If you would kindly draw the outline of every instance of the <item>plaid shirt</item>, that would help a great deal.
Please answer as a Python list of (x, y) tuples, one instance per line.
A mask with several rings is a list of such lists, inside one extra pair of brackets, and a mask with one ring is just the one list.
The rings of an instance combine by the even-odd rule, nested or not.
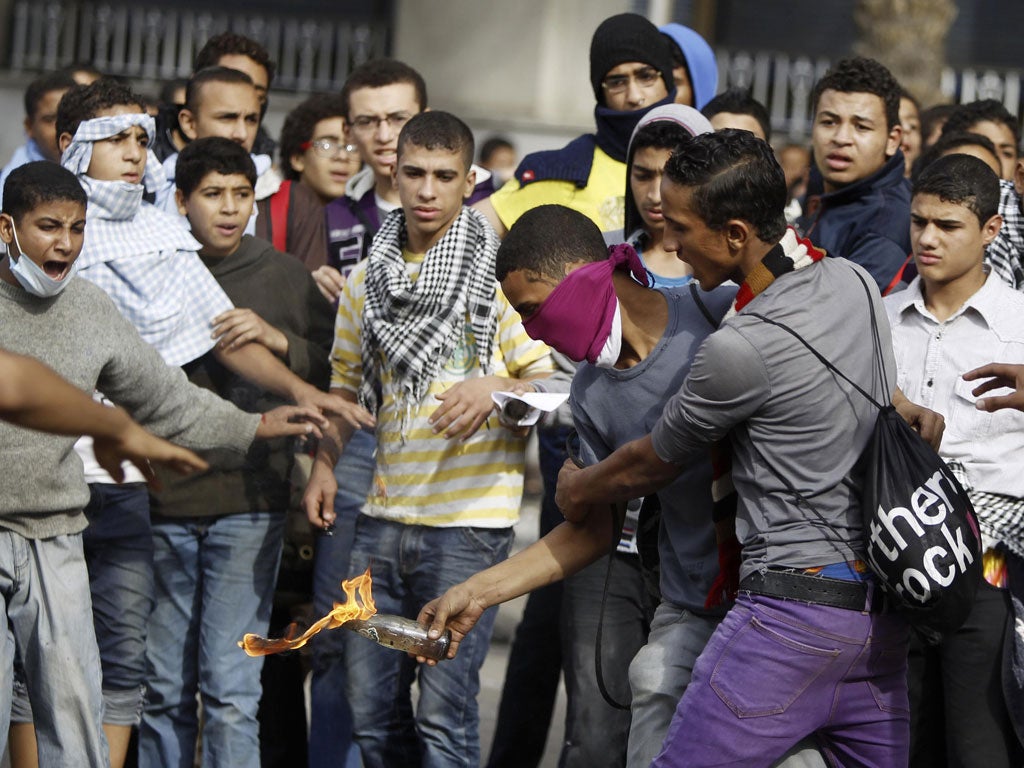
[(1009, 285), (1018, 290), (1024, 291), (1024, 215), (1021, 210), (1021, 197), (1016, 191), (1011, 181), (1000, 180), (1001, 191), (999, 213), (1003, 218), (1003, 224), (996, 238), (987, 248), (986, 259), (991, 266), (993, 272)]

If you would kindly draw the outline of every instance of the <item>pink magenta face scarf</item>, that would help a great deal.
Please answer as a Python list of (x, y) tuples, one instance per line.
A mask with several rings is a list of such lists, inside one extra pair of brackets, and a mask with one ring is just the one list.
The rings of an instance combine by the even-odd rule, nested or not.
[(628, 243), (610, 247), (608, 259), (586, 264), (567, 275), (523, 325), (530, 338), (543, 341), (576, 362), (586, 360), (592, 364), (596, 362), (610, 335), (618, 302), (612, 279), (615, 270), (628, 270), (641, 285), (649, 285), (647, 271), (635, 250)]

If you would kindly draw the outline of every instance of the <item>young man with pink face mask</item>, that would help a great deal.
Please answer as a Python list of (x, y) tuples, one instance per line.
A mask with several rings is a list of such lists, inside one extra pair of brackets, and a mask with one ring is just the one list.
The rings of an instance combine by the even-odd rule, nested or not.
[[(508, 300), (521, 315), (527, 332), (581, 364), (573, 381), (570, 404), (586, 462), (591, 463), (653, 426), (668, 393), (674, 392), (684, 380), (696, 350), (728, 308), (736, 289), (723, 287), (698, 299), (687, 287), (659, 290), (648, 288), (648, 270), (630, 245), (617, 245), (608, 252), (598, 228), (581, 213), (550, 204), (528, 211), (513, 227), (499, 250), (497, 272)], [(595, 758), (595, 750), (606, 750), (601, 765), (647, 766), (658, 752), (676, 704), (688, 682), (692, 664), (726, 609), (704, 607), (719, 570), (712, 516), (711, 461), (697, 461), (661, 495), (662, 529), (659, 541), (661, 600), (647, 636), (627, 649), (616, 622), (604, 628), (604, 673), (613, 697), (624, 698), (626, 681), (619, 681), (614, 669), (630, 658), (628, 684), (633, 702), (617, 746), (595, 733), (580, 734), (577, 756)], [(595, 511), (591, 527), (563, 523), (533, 548), (572, 538), (574, 555), (555, 579), (595, 571), (599, 590), (607, 566), (595, 562), (609, 551), (610, 539), (607, 507)], [(636, 556), (618, 555), (614, 564), (615, 604), (623, 600), (624, 580), (632, 587)], [(598, 700), (578, 703), (579, 707), (605, 706), (593, 682), (576, 692)], [(446, 597), (470, 589), (487, 571), (450, 590)], [(593, 678), (593, 635), (588, 663)], [(618, 729), (613, 718), (607, 727)]]

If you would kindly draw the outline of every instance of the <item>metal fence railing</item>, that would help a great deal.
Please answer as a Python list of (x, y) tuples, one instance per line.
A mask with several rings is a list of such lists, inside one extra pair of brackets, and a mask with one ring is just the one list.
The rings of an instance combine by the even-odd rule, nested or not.
[(266, 47), (279, 68), (273, 87), (301, 91), (338, 90), (352, 67), (371, 58), (389, 53), (388, 19), (368, 18), (361, 20), (321, 13), (313, 15), (235, 11), (153, 6), (142, 3), (93, 2), (78, 0), (15, 0), (10, 15), (7, 66), (13, 73), (52, 70), (73, 62), (89, 61), (103, 72), (135, 78), (164, 79), (189, 76), (196, 53), (209, 36), (228, 29), (253, 38)]
[[(774, 134), (798, 140), (806, 139), (810, 135), (812, 105), (810, 99), (814, 84), (827, 70), (830, 64), (829, 59), (792, 56), (783, 53), (716, 50), (720, 91), (731, 87), (750, 88), (754, 97), (768, 108)], [(948, 101), (955, 103), (967, 103), (978, 99), (993, 98), (1002, 101), (1010, 112), (1020, 117), (1022, 105), (1021, 96), (1024, 72), (1017, 70), (1003, 70), (984, 68), (944, 69), (939, 87)]]
[[(189, 76), (196, 53), (208, 37), (220, 31), (233, 30), (256, 40), (265, 46), (279, 67), (273, 87), (300, 91), (339, 90), (351, 68), (371, 58), (389, 54), (391, 20), (386, 11), (357, 18), (350, 13), (324, 11), (268, 12), (150, 5), (140, 0), (14, 0), (5, 27), (10, 32), (0, 48), (10, 53), (0, 64), (14, 73), (48, 71), (73, 62), (88, 61), (104, 72), (135, 78), (164, 79)], [(775, 134), (800, 140), (809, 136), (811, 113), (810, 95), (815, 81), (829, 68), (828, 59), (774, 52), (718, 49), (719, 88), (746, 87), (768, 108)], [(1012, 113), (1021, 116), (1022, 71), (980, 68), (945, 69), (940, 88), (948, 99), (962, 104), (982, 97), (1000, 99)], [(364, 8), (390, 8), (390, 3), (349, 3)]]

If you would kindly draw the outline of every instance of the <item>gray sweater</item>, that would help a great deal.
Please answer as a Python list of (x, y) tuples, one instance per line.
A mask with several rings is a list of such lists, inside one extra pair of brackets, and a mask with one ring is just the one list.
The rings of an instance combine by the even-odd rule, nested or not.
[[(191, 385), (181, 369), (168, 367), (154, 349), (145, 343), (102, 290), (76, 277), (60, 295), (46, 299), (37, 298), (18, 288), (0, 280), (0, 347), (39, 359), (86, 393), (98, 389), (154, 433), (193, 449), (227, 448), (243, 453), (254, 438), (260, 415), (245, 413), (212, 393)], [(31, 538), (45, 538), (84, 530), (87, 521), (80, 512), (90, 497), (80, 460), (73, 449), (75, 438), (40, 433), (0, 422), (0, 528)]]

